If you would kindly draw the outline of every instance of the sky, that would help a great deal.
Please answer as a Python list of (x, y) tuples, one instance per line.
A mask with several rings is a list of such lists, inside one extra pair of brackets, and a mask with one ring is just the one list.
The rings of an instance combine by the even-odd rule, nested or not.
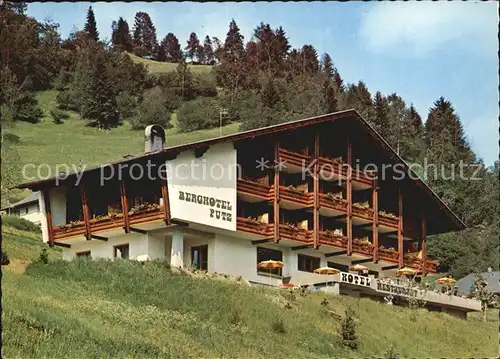
[(40, 20), (48, 18), (59, 24), (61, 35), (65, 37), (74, 30), (83, 28), (88, 7), (93, 7), (101, 38), (111, 38), (111, 22), (121, 16), (133, 27), (135, 12), (146, 11), (153, 20), (160, 41), (168, 32), (174, 32), (184, 46), (190, 33), (195, 32), (201, 40), (206, 35), (224, 40), (232, 17), (240, 28), (245, 41), (250, 39), (254, 28), (261, 22), (268, 23), (274, 28), (283, 26), (293, 47), (300, 47), (305, 44), (312, 44), (320, 54), (329, 53), (345, 82), (356, 83), (362, 79), (373, 94), (378, 90), (385, 94), (398, 93), (408, 104), (413, 103), (425, 122), (429, 108), (441, 96), (451, 101), (464, 126), (467, 137), (477, 155), (489, 166), (498, 158), (499, 113), (498, 66), (498, 5), (495, 1), (481, 2), (387, 2), (282, 2), (198, 3), (190, 2), (176, 3), (160, 2), (38, 3), (28, 4), (28, 14)]

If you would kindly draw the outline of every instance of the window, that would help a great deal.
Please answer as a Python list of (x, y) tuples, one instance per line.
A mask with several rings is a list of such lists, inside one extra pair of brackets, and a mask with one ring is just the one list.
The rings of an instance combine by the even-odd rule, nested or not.
[(127, 259), (129, 258), (129, 244), (124, 244), (122, 245), (114, 246), (114, 258)]
[(90, 258), (91, 256), (91, 251), (84, 251), (80, 252), (77, 252), (76, 255), (78, 257), (85, 257)]
[(310, 272), (312, 273), (316, 269), (320, 267), (320, 258), (310, 256), (301, 254), (298, 254), (298, 269), (299, 271)]
[(191, 249), (192, 267), (201, 270), (208, 270), (208, 245), (204, 245), (202, 246), (192, 247)]
[[(270, 249), (262, 247), (257, 247), (257, 264), (263, 261), (271, 260), (280, 261), (284, 260), (283, 259), (282, 251)], [(260, 273), (274, 274), (275, 275), (282, 276), (282, 268), (269, 269), (257, 268), (257, 272)]]

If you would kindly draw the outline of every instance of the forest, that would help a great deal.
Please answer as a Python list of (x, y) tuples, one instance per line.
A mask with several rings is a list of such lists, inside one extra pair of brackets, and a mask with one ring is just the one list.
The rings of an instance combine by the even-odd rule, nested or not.
[[(431, 163), (448, 167), (462, 163), (480, 165), (479, 180), (456, 179), (452, 181), (439, 177), (425, 177), (426, 181), (469, 227), (466, 231), (429, 237), (429, 254), (441, 261), (441, 270), (458, 277), (474, 272), (484, 272), (489, 267), (498, 268), (499, 207), (498, 162), (488, 168), (471, 148), (459, 116), (445, 94), (437, 99), (426, 114), (419, 114), (411, 102), (395, 93), (370, 92), (364, 82), (345, 83), (330, 54), (319, 54), (312, 45), (306, 44), (299, 48), (292, 48), (284, 28), (262, 23), (256, 25), (252, 38), (245, 41), (235, 20), (230, 21), (225, 39), (207, 36), (201, 39), (193, 31), (184, 47), (172, 31), (163, 36), (157, 33), (150, 16), (145, 12), (136, 12), (134, 23), (130, 25), (121, 17), (112, 22), (110, 41), (104, 40), (109, 34), (99, 34), (93, 9), (89, 7), (84, 28), (62, 39), (56, 22), (49, 20), (39, 21), (26, 15), (27, 3), (3, 2), (1, 12), (2, 30), (0, 36), (1, 65), (2, 195), (8, 195), (9, 188), (20, 181), (19, 174), (8, 171), (10, 156), (9, 129), (17, 122), (27, 122), (37, 127), (42, 111), (35, 95), (42, 91), (57, 90), (56, 107), (50, 111), (54, 123), (63, 123), (70, 112), (78, 112), (87, 125), (104, 131), (129, 123), (132, 129), (142, 129), (155, 122), (169, 129), (173, 113), (180, 132), (189, 132), (218, 127), (221, 117), (224, 123), (238, 123), (240, 130), (252, 129), (346, 109), (354, 108), (369, 122), (408, 163)], [(173, 64), (173, 72), (153, 73), (142, 63), (131, 60), (134, 55), (140, 58)], [(204, 65), (207, 71), (190, 71), (192, 64)], [(473, 176), (474, 167), (466, 167), (466, 176)]]

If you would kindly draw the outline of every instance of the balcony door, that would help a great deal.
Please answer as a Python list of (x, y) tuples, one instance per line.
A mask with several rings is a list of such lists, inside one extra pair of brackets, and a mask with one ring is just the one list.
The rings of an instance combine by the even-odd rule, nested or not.
[(207, 271), (208, 269), (208, 245), (202, 245), (204, 246), (191, 247), (191, 251), (192, 267), (200, 270), (204, 270)]

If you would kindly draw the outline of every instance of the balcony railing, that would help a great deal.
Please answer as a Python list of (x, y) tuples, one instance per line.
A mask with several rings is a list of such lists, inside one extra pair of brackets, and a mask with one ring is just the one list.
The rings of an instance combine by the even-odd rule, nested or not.
[(319, 234), (319, 243), (322, 245), (333, 246), (339, 248), (346, 249), (347, 247), (348, 240), (346, 236), (333, 234), (333, 231), (320, 231)]
[(284, 165), (285, 170), (290, 167), (295, 167), (304, 168), (308, 166), (310, 161), (311, 161), (311, 157), (300, 153), (294, 152), (281, 148), (280, 147), (279, 152), (280, 161), (285, 164)]
[(164, 219), (164, 209), (163, 205), (153, 204), (142, 208), (140, 207), (137, 209), (132, 208), (128, 213), (129, 219), (130, 224), (138, 224), (150, 221), (159, 220)]
[(111, 228), (122, 227), (124, 224), (123, 213), (116, 214), (110, 215), (93, 218), (89, 220), (91, 231), (101, 231), (106, 230)]
[[(424, 268), (424, 262), (422, 259), (418, 258), (418, 253), (405, 253), (404, 258), (404, 265), (415, 269), (423, 270)], [(438, 261), (430, 259), (427, 259), (425, 268), (427, 273), (436, 273), (438, 269), (439, 263)]]
[(240, 231), (268, 237), (273, 235), (273, 224), (265, 223), (260, 222), (256, 220), (248, 218), (238, 217), (237, 220), (237, 230)]
[(379, 211), (378, 216), (378, 218), (379, 224), (385, 226), (394, 228), (398, 228), (398, 226), (399, 218), (396, 216), (392, 214)]
[(379, 259), (395, 263), (398, 263), (399, 256), (399, 252), (395, 250), (391, 249), (385, 249), (380, 248), (378, 251), (379, 257)]
[(279, 228), (280, 238), (283, 239), (298, 241), (308, 243), (313, 243), (314, 239), (313, 238), (313, 231), (304, 229), (287, 224), (280, 224)]
[(54, 239), (58, 239), (70, 237), (74, 236), (85, 235), (85, 225), (84, 221), (75, 221), (64, 225), (57, 225), (52, 227)]
[(249, 179), (239, 179), (237, 183), (237, 191), (248, 195), (253, 197), (257, 197), (263, 200), (271, 200), (270, 193), (271, 186)]
[(353, 239), (352, 249), (354, 253), (370, 256), (372, 256), (373, 255), (374, 247), (371, 243), (364, 243), (360, 241), (355, 238), (356, 239)]
[(352, 208), (352, 214), (357, 217), (369, 220), (372, 220), (373, 218), (373, 209), (369, 207), (366, 207), (358, 206), (353, 203)]
[[(306, 192), (297, 189), (293, 189), (289, 187), (284, 186), (280, 186), (279, 195), (280, 193), (280, 199), (286, 201), (301, 205), (302, 206), (312, 206), (314, 202), (314, 193)], [(271, 199), (274, 195), (274, 184), (270, 191)]]
[(323, 207), (328, 209), (335, 210), (343, 212), (347, 212), (347, 205), (348, 205), (347, 201), (341, 198), (336, 198), (327, 194), (320, 193), (319, 195), (320, 203), (320, 207)]

